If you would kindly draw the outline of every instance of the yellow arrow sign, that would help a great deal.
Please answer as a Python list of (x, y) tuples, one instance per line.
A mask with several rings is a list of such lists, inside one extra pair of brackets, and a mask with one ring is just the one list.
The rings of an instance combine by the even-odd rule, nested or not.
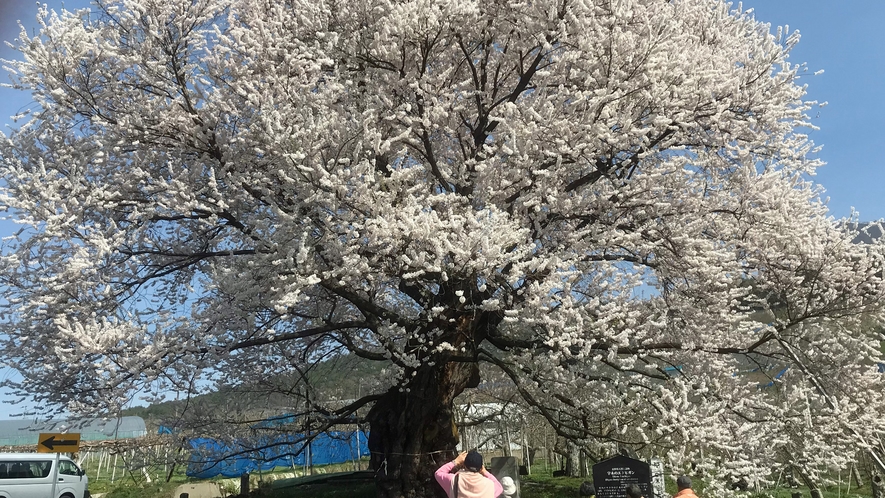
[(80, 433), (40, 433), (37, 448), (37, 453), (68, 453), (77, 452), (79, 448), (80, 438)]

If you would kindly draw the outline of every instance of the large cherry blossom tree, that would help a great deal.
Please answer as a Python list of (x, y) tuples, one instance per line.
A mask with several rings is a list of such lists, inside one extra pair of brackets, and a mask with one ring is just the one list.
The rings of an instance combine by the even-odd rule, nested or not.
[[(294, 393), (312, 366), (346, 352), (387, 366), (355, 399), (326, 408), (314, 399), (304, 406), (336, 421), (365, 409), (380, 497), (418, 497), (438, 493), (431, 474), (454, 450), (453, 399), (480, 382), (479, 363), (503, 372), (522, 398), (566, 437), (581, 444), (603, 440), (662, 453), (675, 466), (699, 465), (714, 475), (759, 478), (784, 459), (810, 469), (841, 464), (858, 449), (874, 453), (885, 424), (882, 414), (882, 252), (877, 244), (855, 244), (851, 225), (831, 218), (812, 177), (820, 163), (804, 129), (811, 129), (799, 66), (787, 62), (797, 38), (715, 0), (101, 0), (88, 12), (40, 13), (41, 30), (19, 35), (20, 61), (7, 61), (15, 86), (32, 94), (34, 103), (0, 144), (4, 205), (22, 228), (2, 252), (4, 360), (22, 375), (8, 387), (72, 414), (114, 413), (136, 393), (158, 394), (254, 385), (268, 379), (292, 379)], [(771, 388), (760, 389), (759, 376), (772, 375)]]

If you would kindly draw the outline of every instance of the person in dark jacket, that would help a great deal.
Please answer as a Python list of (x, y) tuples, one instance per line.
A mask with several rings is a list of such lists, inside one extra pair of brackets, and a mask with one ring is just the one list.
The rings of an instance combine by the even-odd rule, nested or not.
[(636, 484), (631, 484), (626, 487), (626, 498), (644, 498), (641, 488)]

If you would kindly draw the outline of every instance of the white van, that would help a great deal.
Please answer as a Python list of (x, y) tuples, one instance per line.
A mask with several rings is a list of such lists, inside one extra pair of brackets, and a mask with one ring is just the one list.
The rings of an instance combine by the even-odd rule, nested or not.
[[(52, 477), (54, 473), (55, 454), (37, 453), (0, 453), (0, 498), (47, 498), (52, 496)], [(89, 498), (88, 478), (82, 470), (68, 457), (60, 456), (57, 476), (55, 498)]]

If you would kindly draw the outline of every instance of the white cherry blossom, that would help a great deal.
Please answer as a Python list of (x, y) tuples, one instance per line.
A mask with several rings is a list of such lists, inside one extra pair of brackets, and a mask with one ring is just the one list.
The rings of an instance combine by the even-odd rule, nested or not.
[[(290, 379), (292, 392), (334, 423), (370, 406), (371, 448), (381, 497), (430, 496), (434, 463), (454, 449), (453, 399), (479, 382), (477, 364), (487, 363), (510, 378), (524, 400), (565, 436), (588, 446), (611, 442), (665, 455), (676, 469), (695, 463), (726, 484), (731, 477), (762, 481), (781, 465), (845, 467), (885, 431), (882, 414), (882, 252), (878, 243), (858, 245), (848, 222), (831, 218), (811, 177), (821, 164), (810, 139), (802, 67), (787, 58), (799, 35), (776, 30), (728, 4), (712, 0), (490, 0), (100, 0), (91, 12), (40, 12), (40, 33), (19, 35), (20, 61), (8, 61), (16, 87), (33, 94), (34, 108), (0, 144), (3, 204), (23, 228), (2, 250), (4, 358), (24, 379), (7, 387), (74, 414), (114, 413), (139, 393), (156, 396)], [(324, 407), (303, 385), (310, 368), (345, 351), (386, 367), (350, 404)]]

